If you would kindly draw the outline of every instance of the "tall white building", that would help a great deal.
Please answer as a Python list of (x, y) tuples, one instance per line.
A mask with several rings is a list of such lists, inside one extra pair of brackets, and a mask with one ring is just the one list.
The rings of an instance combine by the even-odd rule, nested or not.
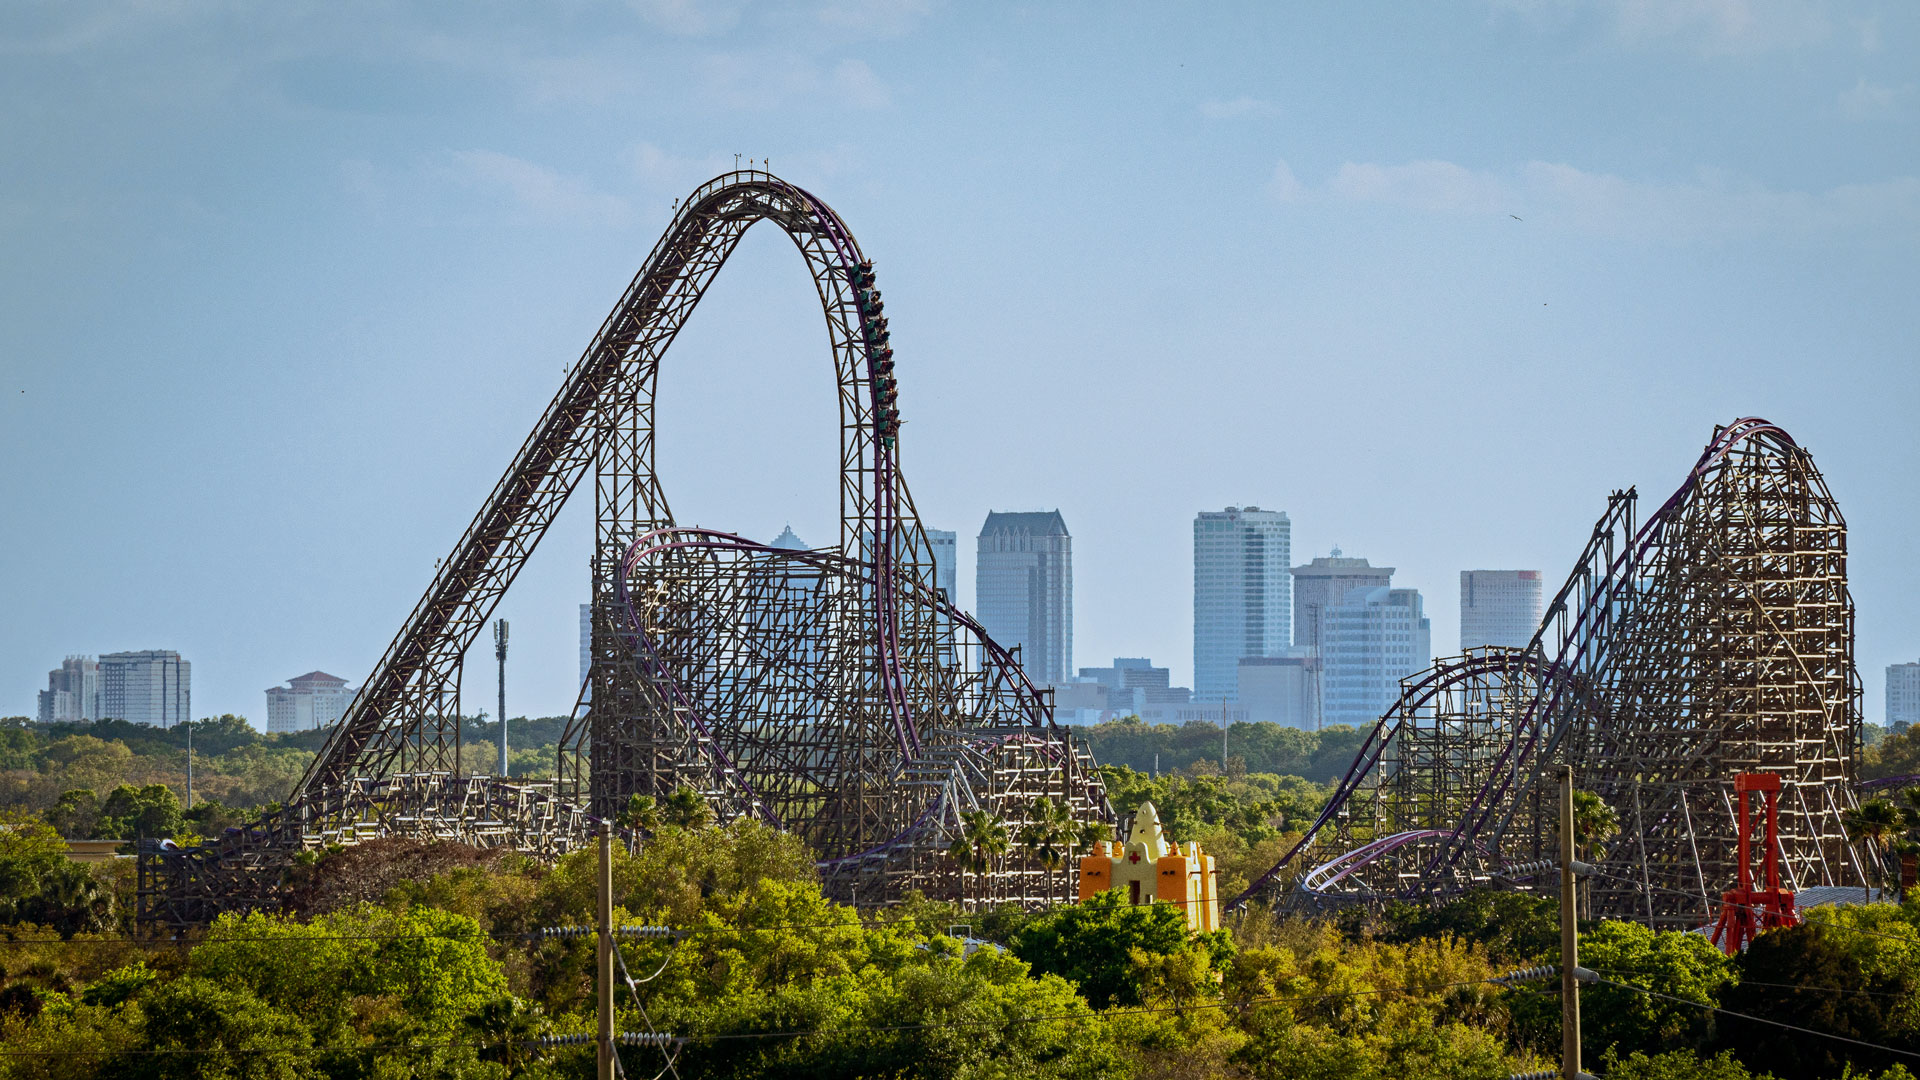
[(1194, 600), (1194, 699), (1203, 702), (1235, 701), (1240, 659), (1283, 655), (1291, 643), (1290, 521), (1284, 512), (1228, 506), (1224, 511), (1198, 513), (1193, 524)]
[(190, 665), (178, 652), (170, 650), (146, 650), (103, 654), (99, 657), (101, 717), (166, 727), (190, 718)]
[(289, 680), (287, 686), (276, 686), (265, 691), (267, 699), (267, 732), (278, 733), (312, 730), (332, 726), (340, 721), (350, 705), (356, 691), (343, 679), (317, 670)]
[(1531, 641), (1541, 622), (1543, 606), (1542, 575), (1538, 570), (1463, 570), (1460, 574), (1460, 651), (1488, 645), (1522, 649)]
[(93, 658), (82, 656), (68, 656), (60, 668), (49, 672), (47, 689), (38, 693), (38, 721), (43, 723), (97, 720), (101, 718), (101, 701), (99, 665)]
[(1376, 720), (1398, 699), (1401, 679), (1427, 667), (1431, 660), (1431, 631), (1418, 590), (1380, 587), (1354, 589), (1324, 613), (1322, 665), (1322, 723), (1364, 725)]
[(1892, 730), (1904, 730), (1920, 721), (1920, 663), (1903, 663), (1888, 666), (1886, 670), (1886, 726)]
[(1071, 538), (1059, 511), (1015, 513), (990, 512), (979, 535), (976, 568), (976, 614), (984, 630), (1003, 647), (1019, 647), (1021, 662), (1028, 676), (1038, 685), (1064, 684), (1072, 670), (1072, 579)]
[(591, 700), (591, 688), (587, 685), (590, 673), (592, 660), (592, 604), (579, 604), (579, 639), (578, 680), (577, 685), (584, 700)]
[(1318, 649), (1322, 644), (1321, 616), (1356, 588), (1370, 589), (1390, 586), (1395, 567), (1372, 567), (1366, 558), (1345, 557), (1335, 547), (1329, 557), (1316, 557), (1307, 564), (1291, 568), (1293, 613), (1292, 626), (1292, 645)]

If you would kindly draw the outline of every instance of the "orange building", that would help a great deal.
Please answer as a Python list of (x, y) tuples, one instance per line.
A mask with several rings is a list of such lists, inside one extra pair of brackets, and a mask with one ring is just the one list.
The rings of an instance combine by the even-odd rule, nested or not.
[(1080, 859), (1079, 897), (1082, 901), (1108, 889), (1122, 891), (1130, 904), (1171, 903), (1182, 905), (1190, 930), (1211, 931), (1219, 928), (1220, 917), (1214, 856), (1203, 853), (1197, 840), (1183, 847), (1166, 836), (1151, 800), (1138, 807), (1125, 842), (1097, 842), (1090, 853)]

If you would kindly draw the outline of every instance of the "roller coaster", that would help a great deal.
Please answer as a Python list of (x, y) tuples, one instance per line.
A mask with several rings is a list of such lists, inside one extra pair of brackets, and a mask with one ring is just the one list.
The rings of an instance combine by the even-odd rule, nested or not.
[[(1043, 903), (1072, 897), (1069, 873), (1014, 853), (972, 883), (945, 853), (977, 810), (1018, 830), (1046, 796), (1081, 822), (1114, 821), (1097, 769), (1053, 718), (1050, 695), (933, 583), (931, 551), (900, 469), (899, 378), (874, 269), (837, 213), (811, 194), (761, 170), (723, 174), (689, 196), (435, 576), (283, 808), (192, 848), (143, 843), (138, 863), (138, 917), (148, 926), (183, 927), (287, 901), (289, 868), (305, 853), (391, 836), (430, 837), (560, 857), (619, 820), (632, 797), (698, 790), (724, 820), (758, 820), (807, 841), (829, 894), (870, 906), (917, 891), (969, 903)], [(1301, 840), (1234, 901), (1312, 910), (1397, 899), (1428, 902), (1492, 883), (1528, 888), (1519, 867), (1547, 855), (1554, 813), (1546, 778), (1563, 762), (1615, 814), (1621, 837), (1594, 850), (1593, 913), (1668, 927), (1701, 926), (1733, 877), (1739, 829), (1730, 794), (1738, 772), (1781, 775), (1780, 862), (1791, 886), (1866, 884), (1875, 868), (1845, 837), (1840, 813), (1852, 805), (1860, 716), (1843, 519), (1810, 456), (1778, 425), (1746, 418), (1719, 429), (1675, 492), (1642, 521), (1636, 491), (1616, 491), (1530, 643), (1521, 649), (1477, 649), (1408, 679)], [(831, 548), (797, 552), (675, 522), (654, 466), (656, 385), (662, 357), (747, 229), (767, 220), (798, 248), (820, 300), (840, 393), (840, 538)], [(461, 765), (461, 675), (466, 654), (556, 515), (591, 471), (595, 522), (590, 670), (547, 781), (473, 775)]]
[(1840, 817), (1854, 802), (1861, 690), (1853, 662), (1854, 610), (1847, 587), (1845, 522), (1809, 454), (1778, 426), (1749, 417), (1719, 429), (1676, 491), (1640, 523), (1635, 490), (1614, 492), (1583, 553), (1526, 648), (1473, 650), (1403, 681), (1399, 699), (1371, 730), (1321, 813), (1290, 851), (1228, 906), (1264, 899), (1308, 911), (1388, 900), (1429, 901), (1494, 883), (1526, 888), (1509, 870), (1552, 854), (1555, 812), (1548, 779), (1562, 762), (1613, 812), (1620, 836), (1593, 849), (1592, 913), (1670, 929), (1702, 926), (1734, 877), (1739, 825), (1731, 800), (1736, 773), (1777, 772), (1784, 782), (1778, 853), (1790, 887), (1868, 884), (1873, 855), (1849, 844)]
[[(1068, 900), (1070, 875), (1014, 853), (971, 884), (944, 854), (972, 810), (1019, 829), (1042, 796), (1064, 804), (1077, 822), (1114, 821), (1093, 763), (1053, 721), (1051, 698), (1027, 679), (1017, 660), (933, 586), (931, 551), (900, 469), (899, 378), (876, 274), (843, 220), (819, 198), (762, 170), (718, 176), (686, 200), (414, 608), (283, 808), (192, 848), (144, 844), (138, 862), (138, 917), (148, 925), (180, 927), (285, 902), (287, 870), (303, 853), (395, 835), (450, 839), (556, 857), (583, 846), (596, 828), (612, 825), (635, 794), (662, 798), (687, 786), (701, 793), (724, 820), (752, 818), (799, 835), (814, 849), (829, 894), (871, 905), (913, 890), (973, 902)], [(840, 541), (831, 549), (796, 552), (676, 524), (654, 466), (656, 388), (661, 359), (746, 231), (763, 220), (781, 228), (800, 252), (821, 304), (840, 393)], [(591, 471), (595, 522), (590, 674), (557, 751), (553, 779), (535, 782), (466, 774), (461, 759), (461, 678), (465, 655), (557, 514)]]

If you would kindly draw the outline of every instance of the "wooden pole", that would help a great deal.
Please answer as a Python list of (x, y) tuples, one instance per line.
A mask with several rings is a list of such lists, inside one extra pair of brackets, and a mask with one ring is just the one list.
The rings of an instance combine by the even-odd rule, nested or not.
[(611, 824), (603, 822), (600, 826), (597, 901), (597, 937), (598, 941), (597, 968), (597, 1080), (614, 1080), (613, 1044), (614, 1022), (613, 993), (613, 962), (611, 860)]
[(1580, 1021), (1578, 992), (1579, 984), (1576, 973), (1578, 963), (1577, 940), (1573, 799), (1573, 771), (1571, 765), (1562, 765), (1560, 780), (1560, 853), (1561, 875), (1560, 902), (1561, 936), (1561, 971), (1563, 1014), (1563, 1080), (1577, 1080), (1584, 1075), (1581, 1070)]

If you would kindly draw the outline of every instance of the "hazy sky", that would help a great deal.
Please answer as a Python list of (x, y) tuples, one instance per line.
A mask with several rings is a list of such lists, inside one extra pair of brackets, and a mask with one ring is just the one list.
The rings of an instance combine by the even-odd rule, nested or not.
[[(1721, 421), (1765, 415), (1810, 447), (1849, 519), (1868, 719), (1881, 718), (1884, 665), (1920, 657), (1920, 373), (1920, 4), (1743, 0), (1529, 0), (1292, 5), (635, 2), (410, 5), (329, 3), (9, 3), (0, 16), (0, 714), (29, 713), (64, 654), (176, 647), (194, 663), (195, 712), (264, 718), (264, 688), (314, 668), (363, 679), (668, 220), (673, 198), (751, 156), (836, 206), (877, 265), (901, 363), (904, 465), (925, 522), (962, 533), (961, 601), (971, 604), (972, 539), (988, 509), (1060, 508), (1076, 539), (1076, 665), (1146, 654), (1191, 679), (1191, 516), (1248, 502), (1291, 514), (1296, 563), (1338, 544), (1426, 594), (1438, 649), (1454, 646), (1461, 568), (1542, 568), (1557, 587), (1612, 489), (1635, 484), (1658, 505)], [(834, 536), (837, 415), (826, 335), (800, 260), (768, 226), (750, 234), (670, 353), (662, 378), (661, 470), (682, 520), (770, 539), (787, 523), (813, 544)], [(510, 711), (556, 713), (571, 705), (591, 509), (571, 505), (500, 609), (514, 624)], [(492, 701), (491, 644), (466, 680), (473, 707)]]

